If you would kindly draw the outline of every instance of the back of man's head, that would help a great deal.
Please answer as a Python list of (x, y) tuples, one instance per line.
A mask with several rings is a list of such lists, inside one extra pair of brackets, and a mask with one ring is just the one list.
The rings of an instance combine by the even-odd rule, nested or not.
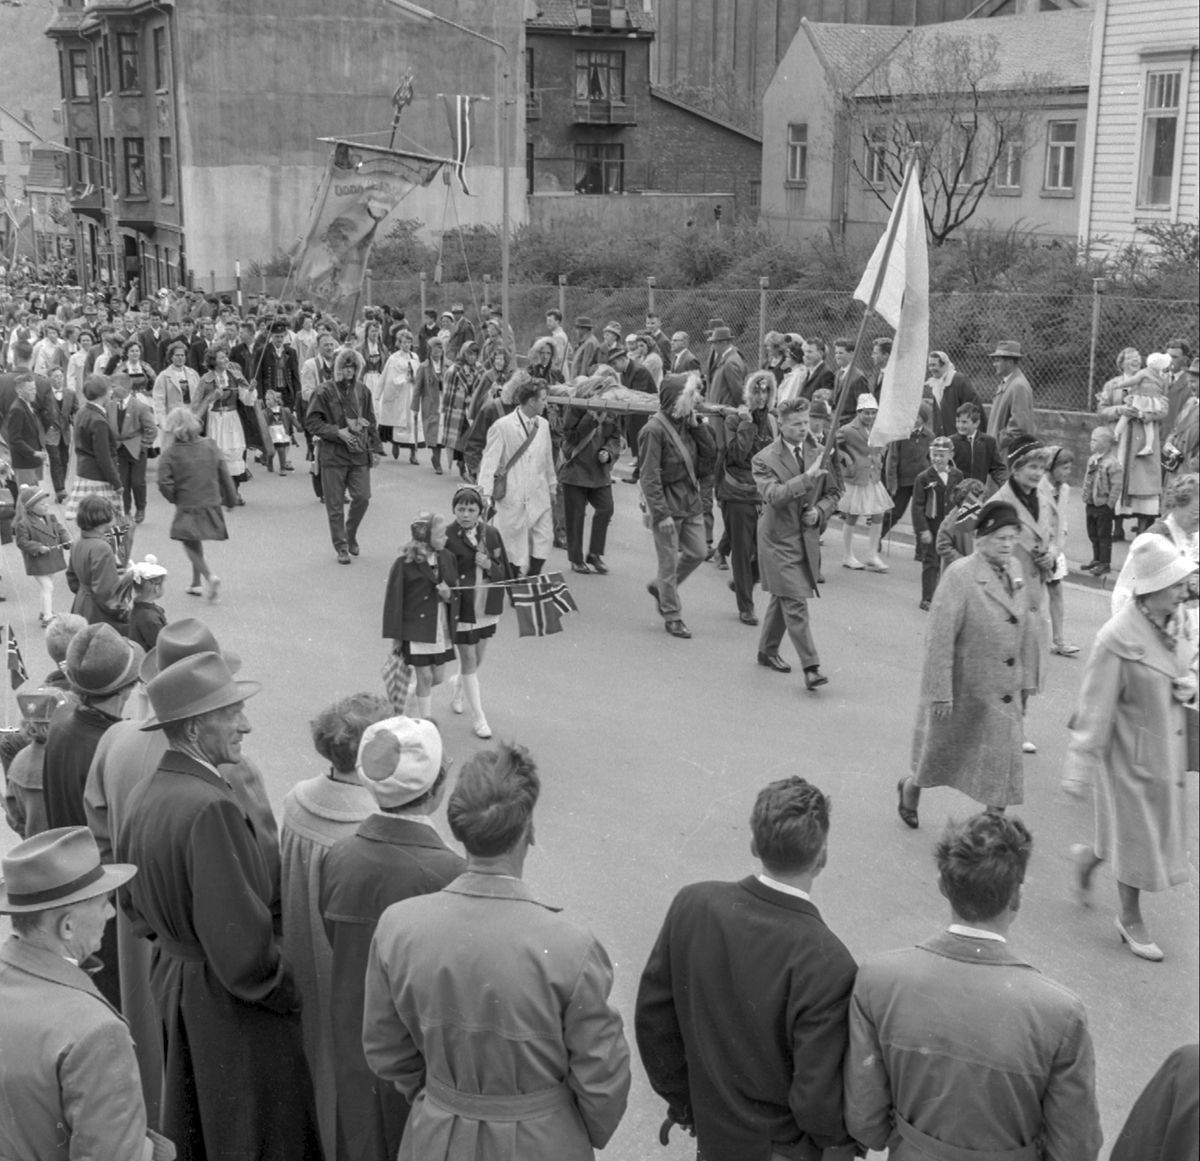
[(526, 835), (540, 791), (540, 784), (535, 765), (527, 749), (521, 746), (501, 744), (495, 749), (480, 751), (464, 765), (447, 806), (447, 816), (452, 834), (473, 857), (494, 858), (513, 850)]
[(803, 778), (793, 776), (770, 783), (759, 792), (750, 819), (752, 835), (752, 852), (768, 872), (775, 875), (798, 875), (814, 869), (825, 847), (828, 834), (831, 800)]
[(963, 822), (949, 821), (935, 849), (935, 858), (938, 866), (940, 887), (957, 916), (969, 922), (985, 922), (995, 919), (1012, 903), (1024, 879), (1032, 847), (1032, 836), (1019, 818), (985, 812), (974, 815)]

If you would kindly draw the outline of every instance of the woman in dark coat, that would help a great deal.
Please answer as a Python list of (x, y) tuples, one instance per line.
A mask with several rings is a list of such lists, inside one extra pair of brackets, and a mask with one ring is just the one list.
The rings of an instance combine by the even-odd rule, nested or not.
[(224, 540), (228, 538), (222, 507), (232, 507), (236, 502), (236, 492), (225, 457), (214, 441), (200, 436), (200, 420), (187, 406), (178, 406), (168, 415), (164, 428), (168, 445), (161, 458), (158, 473), (159, 490), (167, 501), (176, 506), (169, 537), (181, 541), (192, 567), (192, 583), (186, 591), (193, 595), (202, 595), (202, 581), (207, 581), (210, 601), (218, 600), (220, 580), (208, 567), (203, 550), (203, 540)]
[(71, 612), (84, 617), (90, 624), (106, 623), (124, 633), (128, 618), (128, 605), (118, 572), (116, 558), (109, 538), (115, 517), (113, 502), (104, 496), (90, 495), (80, 500), (76, 518), (81, 534), (71, 547), (66, 578), (69, 589), (75, 596)]
[(115, 510), (120, 501), (121, 482), (117, 466), (117, 437), (109, 423), (107, 406), (111, 393), (111, 383), (100, 375), (91, 375), (83, 384), (83, 402), (75, 419), (74, 434), (76, 453), (76, 479), (62, 510), (66, 519), (75, 519), (81, 499), (89, 495), (102, 495), (112, 500)]
[(432, 463), (435, 473), (441, 475), (441, 449), (443, 441), (442, 398), (448, 367), (444, 360), (444, 348), (441, 339), (432, 337), (428, 340), (428, 356), (418, 369), (413, 392), (411, 406), (415, 428), (417, 412), (420, 412), (424, 441), (432, 451)]
[(1020, 518), (1011, 504), (994, 500), (983, 507), (975, 531), (974, 554), (953, 562), (946, 570), (933, 598), (926, 640), (919, 707), (912, 749), (912, 774), (898, 783), (898, 814), (908, 827), (917, 828), (920, 788), (949, 785), (995, 812), (1023, 801), (1022, 696), (1036, 680), (1036, 630), (1022, 588), (1024, 580), (1012, 557), (1020, 528)]

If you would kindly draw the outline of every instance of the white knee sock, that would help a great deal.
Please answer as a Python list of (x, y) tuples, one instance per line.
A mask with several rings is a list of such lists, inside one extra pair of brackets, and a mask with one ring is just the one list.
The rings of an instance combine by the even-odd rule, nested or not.
[(41, 590), (40, 594), (41, 610), (42, 616), (48, 619), (52, 616), (52, 612), (53, 582), (51, 576), (38, 576), (38, 582)]
[(466, 699), (473, 713), (475, 726), (487, 726), (486, 718), (483, 711), (478, 673), (462, 675), (462, 684)]
[(421, 696), (417, 695), (414, 699), (416, 704), (416, 717), (428, 720), (431, 712), (431, 696)]
[(448, 681), (451, 694), (451, 705), (452, 711), (459, 714), (463, 713), (464, 679), (460, 666), (460, 672), (450, 677)]
[(854, 526), (846, 522), (843, 527), (843, 537), (844, 559), (853, 559), (854, 555), (853, 548)]

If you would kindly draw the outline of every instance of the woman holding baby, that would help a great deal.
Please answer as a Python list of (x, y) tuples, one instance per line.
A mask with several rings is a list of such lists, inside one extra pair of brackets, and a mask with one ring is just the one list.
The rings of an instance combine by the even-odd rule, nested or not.
[(1115, 450), (1122, 469), (1115, 512), (1118, 522), (1125, 516), (1135, 516), (1139, 534), (1158, 516), (1162, 482), (1161, 454), (1162, 440), (1160, 429), (1168, 408), (1166, 389), (1171, 357), (1164, 354), (1151, 354), (1144, 369), (1140, 354), (1135, 348), (1126, 348), (1119, 354), (1117, 362), (1118, 375), (1108, 381), (1097, 396), (1099, 417), (1114, 426)]

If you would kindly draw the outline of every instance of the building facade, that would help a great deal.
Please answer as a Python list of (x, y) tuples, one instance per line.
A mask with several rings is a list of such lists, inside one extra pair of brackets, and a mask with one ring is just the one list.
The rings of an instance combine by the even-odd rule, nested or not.
[(1094, 32), (1086, 157), (1082, 169), (1079, 239), (1083, 244), (1103, 250), (1146, 241), (1145, 226), (1196, 223), (1200, 214), (1197, 183), (1200, 178), (1200, 75), (1196, 56), (1200, 42), (1200, 10), (1192, 0), (1157, 0), (1153, 20), (1146, 20), (1146, 7), (1137, 0), (1098, 0)]
[[(803, 23), (766, 91), (764, 110), (761, 221), (780, 236), (806, 237), (829, 234), (852, 241), (874, 241), (887, 217), (895, 186), (874, 158), (869, 138), (876, 130), (886, 139), (889, 128), (885, 115), (864, 134), (865, 110), (884, 111), (877, 92), (867, 98), (873, 82), (864, 70), (898, 52), (935, 52), (943, 34), (979, 41), (982, 53), (993, 45), (1001, 72), (992, 78), (998, 108), (1018, 98), (1024, 106), (1021, 142), (1008, 148), (968, 221), (971, 229), (1031, 229), (1047, 240), (1074, 238), (1078, 228), (1083, 149), (1086, 128), (1092, 12), (1085, 10), (1051, 12), (910, 28)], [(1035, 98), (1018, 93), (1035, 76), (1038, 86)]]

